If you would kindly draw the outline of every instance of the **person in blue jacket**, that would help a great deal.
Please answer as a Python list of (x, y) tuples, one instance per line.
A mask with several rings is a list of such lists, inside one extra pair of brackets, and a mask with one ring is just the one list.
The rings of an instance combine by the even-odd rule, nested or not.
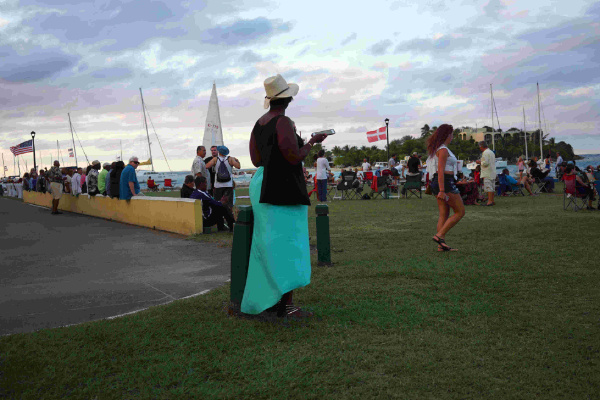
[(230, 210), (227, 206), (229, 200), (227, 196), (223, 196), (219, 201), (215, 200), (207, 191), (207, 179), (203, 176), (197, 176), (194, 181), (196, 188), (189, 197), (192, 199), (198, 199), (202, 200), (203, 218), (203, 226), (208, 227), (212, 226), (216, 224), (219, 231), (225, 231), (224, 221), (226, 221), (230, 232), (233, 232), (235, 220)]

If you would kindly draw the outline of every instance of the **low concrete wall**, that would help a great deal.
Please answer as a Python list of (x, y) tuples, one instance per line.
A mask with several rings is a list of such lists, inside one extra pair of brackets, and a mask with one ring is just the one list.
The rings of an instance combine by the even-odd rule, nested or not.
[[(200, 200), (172, 198), (146, 197), (135, 197), (130, 200), (120, 200), (102, 196), (88, 196), (84, 194), (77, 197), (67, 194), (63, 194), (59, 203), (59, 210), (68, 211), (160, 230), (187, 235), (203, 232), (202, 205)], [(52, 194), (24, 191), (23, 196), (24, 202), (50, 208), (52, 204)]]

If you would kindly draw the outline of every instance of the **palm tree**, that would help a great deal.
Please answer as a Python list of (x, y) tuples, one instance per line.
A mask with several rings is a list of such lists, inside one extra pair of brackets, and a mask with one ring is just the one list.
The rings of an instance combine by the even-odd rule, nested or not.
[(425, 138), (425, 137), (429, 136), (430, 132), (430, 128), (428, 124), (425, 124), (421, 129), (421, 138)]

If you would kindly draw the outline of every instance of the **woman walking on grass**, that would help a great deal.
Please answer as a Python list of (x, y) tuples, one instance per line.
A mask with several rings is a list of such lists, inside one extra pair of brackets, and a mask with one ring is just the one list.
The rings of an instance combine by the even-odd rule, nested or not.
[(293, 121), (285, 115), (286, 109), (299, 89), (298, 85), (286, 82), (281, 74), (267, 79), (264, 83), (266, 94), (264, 107), (271, 109), (256, 122), (250, 137), (250, 153), (252, 162), (258, 169), (251, 181), (249, 191), (253, 212), (254, 224), (248, 272), (241, 308), (243, 313), (256, 315), (268, 309), (276, 312), (279, 317), (303, 317), (311, 315), (292, 304), (292, 290), (309, 285), (311, 272), (307, 214), (310, 203), (301, 164), (314, 144), (322, 142), (327, 135), (312, 136), (306, 145), (297, 134)]
[[(457, 166), (457, 159), (453, 153), (447, 147), (453, 139), (453, 126), (446, 124), (442, 124), (427, 141), (427, 147), (430, 158), (436, 167), (436, 172), (433, 177), (431, 185), (432, 193), (436, 196), (439, 212), (439, 217), (437, 225), (437, 231), (432, 240), (438, 243), (438, 251), (457, 251), (445, 243), (445, 237), (448, 231), (460, 221), (465, 213), (465, 208), (457, 187), (455, 177)], [(454, 211), (453, 215), (449, 217), (450, 208)]]

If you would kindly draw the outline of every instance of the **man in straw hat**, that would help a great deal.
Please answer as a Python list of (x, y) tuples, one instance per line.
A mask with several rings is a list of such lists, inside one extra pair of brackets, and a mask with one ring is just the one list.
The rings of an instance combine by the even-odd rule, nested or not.
[(258, 168), (250, 184), (250, 198), (253, 209), (254, 225), (247, 280), (241, 307), (243, 313), (258, 314), (266, 310), (275, 311), (279, 317), (301, 317), (311, 315), (292, 304), (292, 290), (309, 285), (311, 271), (308, 235), (308, 208), (310, 204), (301, 164), (314, 144), (322, 142), (327, 136), (322, 134), (311, 137), (306, 145), (296, 133), (294, 122), (285, 115), (285, 110), (299, 90), (298, 85), (286, 82), (280, 74), (264, 80), (265, 91), (264, 108), (271, 108), (255, 123), (250, 140), (250, 153), (253, 164)]

